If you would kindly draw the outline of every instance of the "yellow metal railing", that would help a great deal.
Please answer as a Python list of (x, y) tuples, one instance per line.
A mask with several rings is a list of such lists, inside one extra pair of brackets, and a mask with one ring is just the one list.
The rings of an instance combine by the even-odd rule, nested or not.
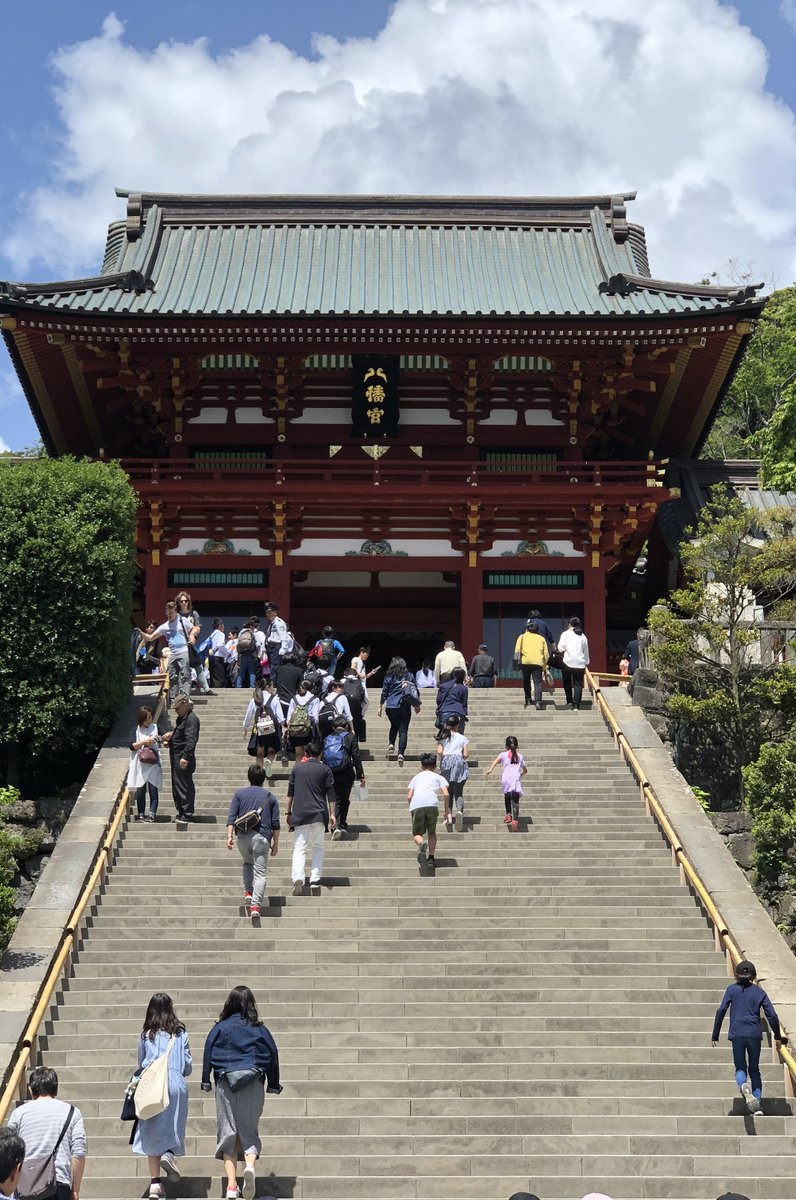
[[(35, 1051), (39, 1029), (73, 950), (80, 923), (96, 886), (104, 877), (119, 829), (127, 813), (129, 789), (124, 785), (119, 792), (92, 869), (81, 890), (80, 894), (63, 930), (60, 943), (40, 990), (34, 1007), (17, 1044), (10, 1071), (0, 1097), (0, 1125), (5, 1122), (16, 1097), (25, 1099), (23, 1082), (26, 1069)], [(168, 691), (164, 688), (160, 691), (154, 718), (156, 724), (162, 712)]]
[[(655, 820), (671, 848), (673, 863), (679, 867), (682, 879), (694, 890), (712, 925), (717, 949), (724, 954), (727, 961), (728, 975), (732, 976), (734, 967), (743, 957), (741, 950), (695, 868), (691, 862), (674, 829), (665, 814), (643, 769), (603, 696), (599, 681), (624, 678), (601, 672), (592, 672), (587, 669), (585, 678), (598, 710), (613, 734), (615, 743), (637, 780), (648, 812)], [(784, 1068), (786, 1095), (793, 1097), (796, 1093), (796, 1059), (789, 1048), (783, 1045), (778, 1054)]]

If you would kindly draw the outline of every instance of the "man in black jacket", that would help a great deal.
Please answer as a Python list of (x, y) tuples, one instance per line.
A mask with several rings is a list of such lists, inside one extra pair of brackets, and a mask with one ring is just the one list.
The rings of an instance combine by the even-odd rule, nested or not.
[(334, 779), (330, 768), (320, 761), (322, 747), (318, 741), (312, 741), (306, 746), (307, 760), (296, 763), (289, 778), (287, 803), (285, 817), (287, 825), (294, 831), (294, 846), (292, 862), (293, 895), (302, 895), (304, 888), (307, 850), (311, 851), (310, 893), (319, 897), (324, 853), (324, 833), (330, 827), (334, 830), (336, 823), (333, 808), (335, 801)]
[(187, 829), (187, 822), (194, 820), (195, 793), (194, 774), (196, 767), (195, 753), (200, 731), (200, 723), (187, 696), (180, 694), (174, 704), (177, 720), (175, 728), (163, 736), (162, 742), (169, 747), (173, 799), (177, 812), (177, 829)]
[(496, 686), (496, 678), (497, 670), (495, 660), (488, 652), (488, 646), (482, 642), (479, 646), (478, 654), (473, 657), (469, 670), (469, 674), (472, 680), (472, 685), (477, 688), (491, 688)]

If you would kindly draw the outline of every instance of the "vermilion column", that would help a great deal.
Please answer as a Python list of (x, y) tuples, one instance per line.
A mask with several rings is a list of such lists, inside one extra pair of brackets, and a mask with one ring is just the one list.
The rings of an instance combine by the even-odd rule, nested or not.
[(460, 649), (469, 663), (478, 650), (478, 645), (483, 639), (483, 599), (482, 570), (480, 565), (476, 560), (476, 565), (464, 567), (461, 573), (461, 618)]
[(267, 592), (267, 598), (279, 606), (279, 614), (289, 625), (290, 619), (290, 569), (283, 561), (280, 566), (276, 564), (276, 559), (282, 555), (275, 555), (268, 561), (269, 581)]
[(601, 564), (596, 566), (588, 565), (584, 572), (584, 629), (588, 639), (590, 655), (590, 665), (593, 670), (605, 670), (607, 662), (606, 627), (605, 569)]

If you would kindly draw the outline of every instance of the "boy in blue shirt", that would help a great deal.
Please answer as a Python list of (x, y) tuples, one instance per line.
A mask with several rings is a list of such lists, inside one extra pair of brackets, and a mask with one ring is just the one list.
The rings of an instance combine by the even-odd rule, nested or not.
[(762, 1038), (760, 1015), (761, 1007), (765, 1014), (775, 1039), (775, 1047), (778, 1052), (782, 1046), (779, 1019), (765, 991), (755, 984), (756, 969), (753, 963), (743, 960), (735, 968), (736, 982), (728, 986), (715, 1016), (711, 1045), (717, 1046), (722, 1023), (728, 1007), (730, 1011), (729, 1039), (732, 1044), (737, 1083), (751, 1113), (758, 1116), (761, 1111), (762, 1082), (759, 1067)]

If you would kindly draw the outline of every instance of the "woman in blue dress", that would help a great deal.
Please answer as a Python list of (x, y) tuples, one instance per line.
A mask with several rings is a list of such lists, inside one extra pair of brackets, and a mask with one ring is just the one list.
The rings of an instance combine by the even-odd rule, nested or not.
[(138, 1067), (144, 1068), (168, 1051), (169, 1055), (168, 1087), (169, 1103), (168, 1108), (155, 1116), (137, 1122), (132, 1148), (134, 1153), (148, 1157), (150, 1175), (149, 1200), (163, 1200), (166, 1194), (160, 1180), (161, 1167), (170, 1177), (179, 1178), (180, 1174), (176, 1159), (185, 1155), (185, 1132), (187, 1119), (188, 1097), (186, 1078), (192, 1072), (192, 1061), (187, 1032), (175, 1013), (171, 997), (162, 991), (150, 998), (142, 1031), (138, 1043)]

